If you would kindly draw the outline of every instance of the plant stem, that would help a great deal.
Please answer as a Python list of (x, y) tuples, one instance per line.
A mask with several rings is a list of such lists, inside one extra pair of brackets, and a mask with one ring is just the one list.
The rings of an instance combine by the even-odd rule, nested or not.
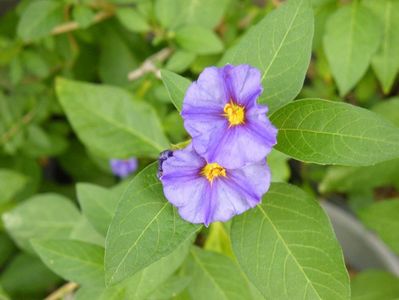
[(68, 294), (72, 292), (79, 287), (77, 283), (71, 282), (69, 282), (67, 283), (56, 290), (47, 297), (46, 296), (45, 300), (56, 300), (61, 299)]

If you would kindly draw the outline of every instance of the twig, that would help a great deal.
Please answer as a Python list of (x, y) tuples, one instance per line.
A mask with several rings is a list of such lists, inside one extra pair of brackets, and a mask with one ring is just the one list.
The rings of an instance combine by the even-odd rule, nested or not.
[(146, 59), (139, 68), (129, 72), (128, 76), (128, 80), (131, 81), (135, 80), (139, 78), (148, 73), (154, 73), (159, 79), (160, 77), (160, 71), (156, 65), (156, 63), (159, 63), (165, 61), (172, 53), (172, 49), (170, 48), (165, 48), (151, 56)]
[(68, 294), (72, 292), (76, 289), (78, 288), (78, 284), (73, 282), (69, 282), (62, 286), (45, 298), (45, 300), (56, 300), (61, 299)]
[[(71, 21), (57, 26), (52, 29), (51, 33), (52, 35), (56, 35), (61, 34), (79, 29), (80, 28), (79, 24), (75, 21)], [(114, 12), (108, 11), (101, 11), (94, 16), (93, 20), (93, 24), (98, 23), (111, 17), (114, 15)]]

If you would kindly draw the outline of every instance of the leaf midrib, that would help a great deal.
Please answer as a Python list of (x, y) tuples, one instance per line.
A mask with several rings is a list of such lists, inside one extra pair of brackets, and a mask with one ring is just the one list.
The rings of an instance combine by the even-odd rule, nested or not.
[(277, 50), (278, 51), (275, 51), (274, 55), (268, 66), (263, 73), (263, 74), (261, 79), (262, 83), (277, 57), (287, 37), (293, 26), (294, 22), (295, 21), (297, 17), (302, 4), (304, 0), (300, 0), (302, 1), (297, 5), (297, 8), (289, 25), (289, 26), (284, 35)]
[[(85, 111), (93, 114), (99, 118), (107, 122), (117, 128), (128, 133), (130, 135), (132, 135), (140, 139), (158, 151), (163, 151), (164, 147), (160, 145), (153, 143), (152, 140), (148, 139), (140, 134), (131, 127), (124, 126), (120, 123), (115, 122), (113, 119), (109, 119), (104, 115), (100, 113), (95, 110), (89, 109), (84, 103), (80, 103), (80, 107), (84, 109)], [(63, 98), (62, 96), (61, 99)]]
[(281, 235), (279, 231), (267, 214), (265, 210), (263, 209), (261, 205), (258, 205), (257, 207), (268, 221), (271, 225), (277, 236), (283, 245), (286, 249), (288, 253), (292, 258), (294, 262), (295, 262), (299, 269), (303, 274), (308, 283), (312, 288), (316, 294), (319, 298), (319, 299), (323, 299), (322, 298), (314, 286), (312, 282), (307, 275), (303, 268), (299, 263), (289, 247), (285, 240)]

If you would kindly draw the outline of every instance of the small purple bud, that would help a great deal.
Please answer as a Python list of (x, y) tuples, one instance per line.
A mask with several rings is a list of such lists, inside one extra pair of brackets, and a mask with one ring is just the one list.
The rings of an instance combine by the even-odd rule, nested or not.
[(169, 158), (173, 156), (173, 151), (169, 150), (164, 150), (166, 151), (161, 152), (159, 156), (158, 163), (158, 170), (157, 174), (158, 178), (161, 178), (163, 174), (163, 170), (162, 167), (163, 163)]
[(114, 175), (119, 176), (117, 177), (125, 178), (136, 170), (138, 166), (138, 162), (136, 158), (134, 157), (125, 160), (117, 159), (111, 159), (110, 162), (111, 169)]

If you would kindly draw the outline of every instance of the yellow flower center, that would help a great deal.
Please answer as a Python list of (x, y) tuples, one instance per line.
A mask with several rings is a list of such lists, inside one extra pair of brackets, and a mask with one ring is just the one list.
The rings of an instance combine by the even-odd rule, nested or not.
[(225, 105), (224, 108), (224, 114), (222, 114), (226, 117), (230, 124), (230, 126), (234, 126), (242, 124), (245, 122), (245, 108), (231, 101)]
[(204, 166), (201, 172), (201, 176), (202, 175), (211, 183), (212, 183), (214, 179), (220, 176), (226, 177), (226, 171), (223, 167), (216, 163), (209, 163)]

